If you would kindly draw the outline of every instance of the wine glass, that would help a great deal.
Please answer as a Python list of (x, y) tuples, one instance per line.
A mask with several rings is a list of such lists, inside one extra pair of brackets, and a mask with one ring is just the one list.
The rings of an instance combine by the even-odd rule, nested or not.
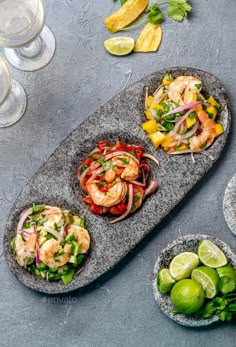
[(26, 107), (26, 95), (24, 90), (20, 83), (14, 80), (13, 79), (12, 74), (10, 70), (7, 62), (4, 58), (0, 56), (0, 127), (6, 127), (11, 125), (18, 121), (23, 115), (25, 111)]
[(44, 0), (0, 0), (0, 46), (5, 47), (4, 51), (7, 59), (13, 66), (21, 70), (30, 71), (34, 71), (40, 69), (49, 63), (53, 56), (55, 51), (55, 39), (52, 32), (45, 24), (45, 9)]

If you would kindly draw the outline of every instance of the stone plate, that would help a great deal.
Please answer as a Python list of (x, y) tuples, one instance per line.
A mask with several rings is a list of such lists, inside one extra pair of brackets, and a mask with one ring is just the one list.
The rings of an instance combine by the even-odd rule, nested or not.
[(236, 235), (236, 173), (231, 179), (228, 184), (226, 189), (223, 201), (223, 210), (225, 218), (226, 221), (232, 233)]
[(214, 237), (206, 235), (200, 234), (193, 235), (189, 235), (179, 238), (162, 250), (155, 264), (154, 270), (153, 287), (154, 297), (163, 313), (167, 315), (171, 319), (180, 324), (185, 326), (194, 327), (206, 326), (214, 323), (220, 320), (217, 316), (207, 319), (197, 318), (191, 315), (187, 315), (181, 314), (173, 315), (174, 308), (170, 300), (170, 296), (166, 294), (161, 294), (157, 287), (156, 283), (157, 277), (158, 272), (163, 268), (168, 268), (172, 259), (177, 255), (183, 252), (190, 251), (197, 253), (198, 244), (200, 240), (206, 239), (210, 240), (218, 246), (223, 252), (226, 256), (229, 262), (234, 268), (236, 271), (236, 254), (232, 251), (230, 247), (222, 241)]
[[(226, 131), (205, 151), (207, 155), (199, 154), (195, 155), (196, 164), (192, 162), (190, 155), (168, 156), (161, 150), (155, 151), (140, 126), (143, 119), (144, 91), (146, 86), (150, 87), (148, 92), (153, 93), (161, 81), (163, 75), (167, 70), (157, 72), (143, 79), (114, 97), (90, 116), (75, 130), (66, 138), (54, 153), (32, 178), (18, 197), (10, 213), (5, 230), (4, 243), (4, 251), (6, 260), (11, 270), (19, 280), (27, 286), (36, 290), (47, 293), (59, 293), (68, 292), (87, 285), (109, 270), (116, 264), (150, 232), (181, 200), (211, 167), (218, 158), (226, 142), (230, 127), (230, 117), (228, 97), (221, 82), (213, 75), (203, 71), (189, 68), (172, 68), (168, 69), (174, 76), (183, 75), (193, 75), (201, 79), (204, 86), (203, 90), (207, 95), (214, 94), (223, 106), (219, 119), (223, 124)], [(95, 215), (89, 212), (86, 216), (92, 239), (92, 248), (86, 264), (80, 274), (69, 284), (65, 286), (58, 282), (48, 283), (35, 277), (16, 264), (10, 248), (10, 241), (15, 234), (17, 222), (21, 211), (32, 204), (45, 202), (56, 206), (69, 208), (76, 212), (84, 210), (85, 206), (81, 200), (83, 193), (76, 178), (77, 167), (81, 161), (96, 145), (100, 140), (107, 140), (114, 143), (118, 140), (143, 146), (145, 150), (154, 155), (160, 162), (160, 169), (153, 165), (152, 176), (158, 179), (160, 188), (158, 192), (147, 199), (139, 210), (127, 219), (114, 225), (109, 224), (110, 217), (103, 217)]]

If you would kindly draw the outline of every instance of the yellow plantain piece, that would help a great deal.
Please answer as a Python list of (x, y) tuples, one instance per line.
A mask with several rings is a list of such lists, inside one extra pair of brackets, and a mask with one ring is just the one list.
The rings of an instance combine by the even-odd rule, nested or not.
[(135, 44), (134, 51), (137, 52), (148, 52), (157, 51), (160, 45), (162, 38), (162, 29), (160, 24), (156, 24), (148, 23), (141, 32)]
[(128, 0), (121, 8), (116, 11), (111, 15), (107, 17), (106, 17), (104, 21), (107, 28), (111, 33), (114, 33), (124, 28), (133, 22), (144, 11), (148, 4), (148, 0)]

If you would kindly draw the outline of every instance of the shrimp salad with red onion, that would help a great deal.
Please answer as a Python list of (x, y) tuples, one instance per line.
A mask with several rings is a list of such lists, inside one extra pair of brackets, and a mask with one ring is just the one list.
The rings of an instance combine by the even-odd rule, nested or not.
[(96, 147), (81, 164), (78, 169), (77, 174), (78, 179), (82, 188), (87, 194), (82, 200), (89, 205), (91, 211), (96, 214), (102, 215), (108, 213), (119, 216), (109, 223), (115, 223), (124, 219), (139, 208), (143, 203), (144, 199), (157, 190), (158, 185), (157, 181), (149, 181), (151, 168), (147, 161), (149, 159), (154, 161), (156, 165), (159, 165), (158, 160), (153, 156), (144, 152), (142, 147), (134, 145), (127, 145), (122, 142), (117, 142), (114, 146), (106, 141), (98, 143)]
[(61, 280), (65, 285), (71, 282), (75, 276), (82, 267), (87, 257), (88, 252), (90, 248), (90, 236), (88, 231), (85, 227), (85, 219), (79, 216), (73, 214), (68, 210), (43, 204), (38, 205), (34, 205), (22, 212), (18, 223), (16, 235), (11, 243), (13, 253), (17, 263), (28, 271), (41, 278), (50, 281), (57, 281)]

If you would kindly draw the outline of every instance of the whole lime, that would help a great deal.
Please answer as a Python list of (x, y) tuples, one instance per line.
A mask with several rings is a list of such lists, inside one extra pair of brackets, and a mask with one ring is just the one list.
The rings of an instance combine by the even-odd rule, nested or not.
[(199, 310), (203, 304), (204, 302), (205, 296), (204, 291), (200, 283), (196, 282), (195, 280), (189, 279), (183, 279), (176, 283), (172, 288), (170, 298), (173, 305), (177, 311), (178, 313), (191, 314)]

